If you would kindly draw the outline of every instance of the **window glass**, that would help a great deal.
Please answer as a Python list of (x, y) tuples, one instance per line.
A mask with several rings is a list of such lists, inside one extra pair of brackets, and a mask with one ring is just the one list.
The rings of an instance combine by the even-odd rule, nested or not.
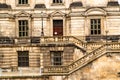
[(17, 3), (22, 4), (28, 4), (28, 0), (19, 0), (19, 2)]
[(51, 61), (52, 65), (62, 65), (62, 53), (64, 52), (60, 51), (51, 51)]
[(29, 52), (27, 51), (18, 51), (18, 67), (28, 67), (29, 65)]
[(91, 35), (97, 35), (101, 34), (101, 19), (92, 19), (90, 20), (91, 24)]
[(62, 0), (53, 0), (53, 3), (62, 3)]
[(28, 36), (28, 21), (26, 20), (19, 20), (18, 24), (19, 22), (19, 37), (24, 37)]

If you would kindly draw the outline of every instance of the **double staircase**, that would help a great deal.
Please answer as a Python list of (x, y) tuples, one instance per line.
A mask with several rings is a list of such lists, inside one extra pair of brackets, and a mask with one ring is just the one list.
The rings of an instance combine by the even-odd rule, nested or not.
[[(120, 52), (120, 43), (118, 42), (110, 42), (112, 43), (103, 44), (99, 47), (93, 50), (93, 51), (86, 54), (81, 58), (66, 66), (44, 66), (43, 70), (42, 75), (60, 75), (58, 76), (62, 75), (60, 76), (64, 75), (68, 75), (73, 73), (81, 68), (85, 66), (91, 62), (95, 60), (105, 54), (111, 52)], [(82, 49), (86, 51), (86, 47), (87, 47), (86, 43), (74, 37), (58, 37), (60, 38), (56, 37), (54, 38), (50, 37), (52, 38), (48, 37), (50, 38), (46, 37), (45, 39), (45, 37), (40, 41), (43, 41), (43, 45), (44, 43), (48, 43), (52, 42), (50, 43), (58, 42), (56, 43), (61, 42), (66, 42), (75, 44), (77, 46)]]

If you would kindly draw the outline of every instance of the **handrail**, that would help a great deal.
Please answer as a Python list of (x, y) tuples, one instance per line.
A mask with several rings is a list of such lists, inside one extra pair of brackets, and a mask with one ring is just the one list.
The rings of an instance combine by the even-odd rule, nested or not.
[(50, 73), (48, 74), (52, 73), (56, 74), (54, 73), (59, 74), (61, 73), (64, 74), (66, 73), (67, 74), (68, 73), (67, 68), (66, 66), (45, 66), (43, 72), (44, 73)]
[[(120, 52), (120, 43), (108, 43), (110, 44), (105, 44), (91, 52), (87, 54), (81, 58), (79, 59), (67, 66), (61, 67), (59, 65), (59, 67), (61, 70), (57, 70), (57, 67), (51, 66), (52, 67), (46, 66), (45, 65), (44, 70), (48, 70), (46, 69), (49, 68), (49, 72), (46, 71), (45, 73), (49, 73), (50, 76), (50, 73), (56, 73), (57, 75), (61, 73), (67, 73), (67, 75), (68, 75), (74, 72), (80, 68), (86, 65), (90, 62), (105, 54), (107, 51), (106, 49), (118, 50), (118, 48)], [(60, 71), (62, 70), (66, 70), (64, 71)]]
[(86, 47), (86, 43), (79, 39), (75, 37), (71, 36), (52, 36), (50, 37), (43, 37), (39, 38), (42, 39), (40, 41), (41, 43), (40, 44), (53, 43), (59, 42), (62, 43), (73, 43), (80, 48), (84, 50), (85, 50)]
[(70, 72), (68, 73), (71, 73), (78, 69), (79, 68), (84, 66), (95, 59), (104, 54), (104, 53), (106, 49), (106, 45), (105, 44), (103, 45), (102, 46), (87, 54), (81, 58), (74, 62), (69, 65), (68, 68)]
[[(100, 54), (104, 52), (105, 50), (105, 45), (102, 46), (92, 52), (89, 53), (84, 56), (76, 61), (67, 66), (62, 67), (62, 66), (57, 67), (55, 66), (45, 66), (43, 71), (45, 71), (42, 73), (50, 73), (48, 74), (52, 73), (56, 73), (57, 74), (62, 73), (66, 73), (70, 74), (75, 71), (79, 68), (90, 62), (96, 58), (100, 56)], [(58, 69), (57, 70), (57, 68), (58, 68)], [(59, 69), (61, 70), (58, 70)], [(64, 70), (64, 71), (63, 72), (63, 70)]]

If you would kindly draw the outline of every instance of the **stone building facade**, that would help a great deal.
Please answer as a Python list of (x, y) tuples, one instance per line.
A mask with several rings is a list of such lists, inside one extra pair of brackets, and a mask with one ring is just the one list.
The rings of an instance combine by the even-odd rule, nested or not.
[(120, 78), (120, 21), (120, 10), (119, 1), (115, 0), (0, 0), (0, 80), (119, 80)]

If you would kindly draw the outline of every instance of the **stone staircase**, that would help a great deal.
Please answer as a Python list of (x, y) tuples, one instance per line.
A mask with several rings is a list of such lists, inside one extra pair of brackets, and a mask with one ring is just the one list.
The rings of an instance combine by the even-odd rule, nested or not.
[[(77, 60), (66, 66), (43, 66), (45, 67), (40, 70), (42, 70), (42, 74), (40, 76), (38, 71), (38, 74), (35, 74), (42, 77), (43, 76), (47, 76), (52, 75), (56, 76), (56, 75), (58, 76), (63, 75), (63, 76), (72, 74), (73, 73), (85, 66), (91, 62), (95, 60), (105, 54), (109, 52), (120, 52), (120, 44), (119, 42), (115, 42), (113, 43), (103, 44), (99, 45), (99, 48), (97, 45), (96, 49), (93, 50), (93, 51), (86, 54), (81, 58)], [(53, 37), (41, 37), (40, 39), (40, 43), (38, 44), (42, 45), (55, 44), (66, 44), (70, 43), (75, 45), (81, 49), (85, 51), (86, 51), (87, 44), (85, 44), (87, 43), (83, 41), (78, 39), (78, 38), (71, 36), (57, 36)], [(30, 43), (30, 40), (26, 40), (29, 41)]]
[(41, 37), (40, 39), (40, 43), (41, 45), (48, 44), (66, 44), (70, 43), (73, 44), (78, 47), (84, 51), (86, 51), (86, 43), (83, 41), (73, 36), (53, 36), (51, 37)]
[(87, 54), (81, 58), (67, 66), (45, 66), (43, 69), (43, 75), (68, 75), (73, 73), (86, 65), (91, 62), (103, 55), (109, 52), (120, 52), (120, 43), (107, 43), (109, 44), (105, 44), (91, 52)]

